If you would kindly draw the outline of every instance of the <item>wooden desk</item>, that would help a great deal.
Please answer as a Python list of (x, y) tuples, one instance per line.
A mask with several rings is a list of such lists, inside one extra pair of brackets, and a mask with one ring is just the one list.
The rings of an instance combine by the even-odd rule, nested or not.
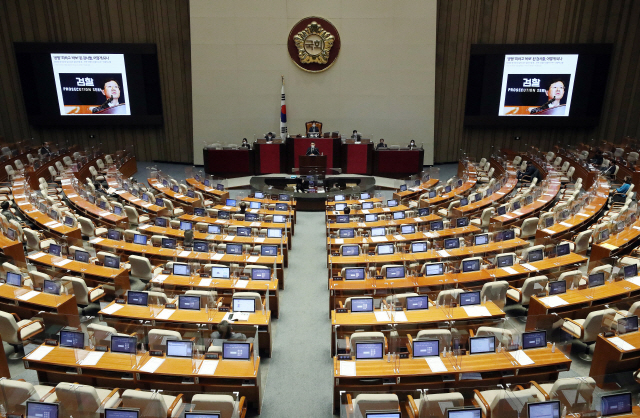
[(246, 197), (241, 199), (243, 200), (241, 201), (252, 202), (259, 202), (263, 204), (263, 205), (268, 204), (286, 203), (295, 211), (297, 204), (296, 200), (290, 200), (284, 201), (273, 199), (267, 198), (261, 199), (253, 197)]
[(496, 227), (501, 227), (517, 223), (529, 217), (533, 216), (539, 212), (548, 208), (553, 204), (561, 188), (561, 184), (559, 180), (553, 179), (549, 179), (549, 185), (542, 195), (529, 205), (525, 205), (518, 210), (509, 212), (504, 215), (491, 217), (491, 222), (492, 230), (496, 230)]
[(24, 265), (26, 262), (24, 247), (20, 241), (15, 241), (11, 240), (7, 237), (4, 234), (0, 233), (0, 249), (4, 255), (13, 260), (14, 264)]
[(423, 193), (427, 190), (433, 187), (439, 183), (439, 179), (434, 178), (430, 178), (430, 179), (422, 183), (418, 187), (409, 188), (405, 191), (397, 191), (393, 193), (393, 199), (400, 201), (408, 200), (417, 198)]
[[(559, 350), (551, 353), (551, 345), (545, 348), (526, 350), (526, 354), (536, 363), (525, 366), (518, 364), (509, 353), (465, 355), (457, 357), (460, 369), (454, 367), (455, 361), (448, 352), (447, 358), (440, 356), (447, 369), (447, 372), (432, 372), (424, 358), (401, 359), (396, 362), (387, 362), (386, 358), (381, 360), (357, 360), (340, 361), (334, 356), (334, 385), (333, 404), (335, 413), (339, 405), (339, 395), (341, 391), (353, 392), (362, 391), (393, 393), (397, 391), (424, 389), (447, 389), (456, 390), (464, 387), (469, 388), (478, 387), (478, 380), (463, 380), (464, 373), (480, 373), (482, 377), (482, 386), (486, 387), (500, 383), (510, 383), (515, 384), (526, 383), (532, 380), (539, 381), (557, 380), (559, 372), (569, 370), (572, 361)], [(341, 376), (341, 364), (355, 363), (356, 376)]]
[(504, 200), (515, 188), (517, 184), (517, 179), (515, 171), (508, 171), (508, 180), (498, 191), (478, 201), (461, 207), (457, 207), (452, 210), (455, 217), (464, 217), (480, 211), (493, 204)]
[(199, 199), (195, 197), (191, 198), (178, 192), (178, 193), (175, 192), (168, 187), (166, 187), (155, 178), (149, 178), (148, 183), (152, 188), (161, 193), (178, 205), (185, 209), (185, 211), (189, 210), (189, 212), (192, 212), (193, 206), (197, 207), (201, 206)]
[(291, 249), (291, 238), (293, 234), (293, 225), (291, 221), (287, 221), (286, 223), (279, 223), (256, 221), (242, 221), (231, 219), (226, 220), (224, 219), (213, 218), (206, 216), (200, 216), (185, 214), (177, 218), (180, 220), (184, 220), (196, 223), (201, 222), (199, 223), (213, 224), (223, 226), (227, 226), (248, 227), (260, 229), (279, 228), (284, 232), (286, 231), (287, 233), (288, 248)]
[(217, 292), (217, 296), (224, 298), (223, 303), (228, 306), (231, 306), (233, 293), (238, 292), (256, 292), (261, 294), (264, 304), (267, 291), (269, 291), (269, 309), (274, 319), (279, 319), (279, 295), (278, 280), (273, 274), (271, 281), (240, 280), (237, 276), (229, 279), (215, 278), (203, 278), (195, 276), (159, 275), (150, 281), (162, 287), (167, 294), (182, 293), (186, 290), (194, 289), (197, 290), (213, 290)]
[(111, 227), (115, 227), (124, 229), (128, 229), (129, 223), (127, 215), (117, 215), (109, 211), (101, 209), (95, 204), (93, 204), (78, 195), (71, 183), (70, 176), (65, 176), (62, 181), (62, 188), (63, 192), (72, 205), (76, 213), (86, 216), (96, 221), (100, 224), (104, 224)]
[(10, 370), (8, 364), (8, 360), (6, 356), (1, 335), (0, 336), (0, 378), (5, 378), (10, 379), (11, 377)]
[(399, 220), (380, 221), (370, 222), (357, 222), (353, 221), (348, 223), (328, 223), (326, 226), (329, 233), (335, 232), (333, 230), (349, 228), (362, 228), (385, 227), (397, 226), (413, 224), (416, 225), (424, 224), (443, 219), (441, 217), (430, 213), (429, 215), (420, 217), (411, 218), (407, 218)]
[(562, 318), (585, 318), (590, 312), (604, 308), (605, 304), (623, 301), (630, 302), (640, 299), (640, 286), (626, 280), (615, 282), (606, 282), (605, 285), (593, 288), (567, 290), (564, 294), (557, 295), (568, 304), (552, 307), (536, 296), (531, 296), (528, 312), (526, 327), (527, 332), (537, 329), (551, 329), (552, 324)]
[(334, 207), (337, 204), (348, 204), (346, 205), (360, 204), (360, 205), (365, 202), (378, 203), (382, 203), (382, 199), (378, 198), (371, 198), (369, 199), (363, 199), (365, 200), (357, 199), (353, 199), (341, 201), (335, 201), (333, 200), (329, 201), (329, 200), (325, 201), (325, 205), (327, 206), (327, 210), (334, 210), (330, 208)]
[(619, 254), (626, 253), (636, 246), (640, 237), (640, 220), (636, 220), (635, 223), (627, 227), (621, 232), (610, 237), (608, 240), (592, 245), (591, 258), (593, 261), (611, 257)]
[[(467, 180), (459, 187), (454, 188), (450, 192), (442, 194), (433, 198), (423, 200), (418, 202), (419, 207), (432, 206), (438, 207), (443, 206), (455, 198), (458, 198), (464, 195), (472, 189), (477, 184), (477, 175), (475, 167), (473, 164), (469, 163), (466, 170), (464, 171), (467, 175)], [(459, 172), (462, 166), (460, 161), (459, 162)]]
[[(273, 210), (263, 209), (265, 208), (258, 209), (254, 209), (246, 208), (246, 213), (250, 213), (264, 216), (271, 215), (281, 215), (286, 217), (287, 223), (291, 225), (291, 229), (293, 230), (295, 223), (295, 211), (291, 210), (285, 211)], [(241, 209), (236, 206), (216, 205), (210, 208), (220, 211), (224, 211), (229, 212), (233, 215), (234, 214), (239, 214)]]
[(601, 334), (598, 335), (596, 342), (592, 361), (589, 376), (595, 379), (596, 383), (599, 387), (604, 387), (606, 375), (637, 370), (640, 366), (640, 331), (617, 336), (635, 348), (631, 350), (623, 350)]
[[(65, 325), (75, 327), (80, 326), (76, 299), (74, 295), (53, 295), (41, 292), (28, 293), (32, 290), (26, 287), (16, 287), (5, 284), (0, 284), (0, 309), (6, 312), (15, 313), (23, 319), (30, 318), (35, 316), (42, 317), (46, 325), (52, 324)], [(33, 296), (25, 300), (20, 298), (28, 294)]]
[(121, 188), (120, 184), (113, 177), (109, 177), (105, 179), (110, 187), (116, 189), (115, 194), (117, 194), (121, 200), (121, 202), (127, 205), (132, 205), (138, 210), (150, 214), (152, 218), (160, 215), (165, 208), (154, 204), (146, 202)]
[(333, 165), (332, 159), (328, 161), (332, 164), (327, 167), (328, 158), (324, 155), (311, 156), (303, 155), (298, 155), (298, 166), (301, 174), (305, 175), (308, 174), (321, 173), (325, 173), (327, 168), (331, 168)]
[(536, 244), (542, 244), (547, 237), (560, 238), (567, 236), (579, 230), (593, 222), (605, 207), (608, 199), (609, 185), (605, 179), (599, 183), (595, 182), (593, 184), (594, 190), (596, 194), (589, 205), (585, 206), (579, 213), (571, 217), (560, 223), (555, 224), (549, 228), (536, 230)]
[[(158, 327), (166, 329), (187, 330), (200, 329), (197, 325), (206, 325), (211, 332), (213, 325), (218, 324), (227, 317), (227, 313), (214, 310), (205, 311), (203, 308), (198, 311), (190, 310), (168, 309), (174, 313), (167, 319), (160, 319), (156, 316), (165, 308), (161, 305), (139, 306), (125, 304), (118, 310), (110, 314), (105, 313), (104, 309), (99, 312), (100, 318), (123, 332), (131, 332), (137, 330), (140, 326), (140, 321), (149, 321), (152, 327)], [(272, 345), (271, 322), (271, 311), (262, 312), (260, 311), (250, 315), (248, 321), (234, 321), (234, 331), (241, 332), (243, 326), (258, 327), (260, 349), (265, 351), (268, 357), (271, 357)], [(116, 303), (112, 302), (108, 307)]]
[[(505, 313), (495, 303), (488, 301), (484, 306), (490, 311), (491, 316), (470, 316), (463, 307), (447, 308), (430, 306), (428, 310), (404, 310), (407, 321), (390, 320), (378, 321), (374, 312), (354, 313), (338, 313), (334, 310), (331, 311), (331, 332), (332, 336), (331, 357), (335, 355), (336, 340), (348, 336), (355, 332), (366, 328), (366, 331), (382, 331), (388, 328), (388, 324), (396, 324), (401, 326), (403, 334), (417, 335), (420, 330), (433, 328), (439, 324), (448, 321), (455, 321), (458, 328), (461, 322), (477, 321), (484, 322), (493, 322), (500, 318), (505, 318)], [(404, 335), (400, 335), (405, 341)]]
[(121, 268), (116, 269), (93, 264), (80, 262), (64, 258), (55, 265), (54, 260), (58, 258), (47, 253), (37, 252), (27, 257), (29, 261), (37, 265), (44, 266), (54, 271), (69, 271), (81, 276), (89, 286), (93, 286), (101, 284), (108, 284), (115, 285), (116, 289), (126, 290), (130, 288), (130, 284), (128, 270)]
[(229, 191), (221, 191), (214, 188), (208, 187), (199, 181), (194, 178), (187, 178), (186, 181), (188, 185), (201, 192), (203, 192), (204, 196), (212, 196), (218, 199), (222, 200), (226, 200), (229, 196)]
[[(27, 356), (23, 358), (25, 368), (37, 371), (39, 382), (50, 384), (61, 382), (77, 383), (97, 387), (115, 387), (146, 390), (161, 389), (170, 393), (184, 393), (184, 402), (190, 402), (193, 393), (222, 392), (239, 392), (259, 414), (261, 406), (262, 394), (260, 367), (260, 358), (254, 363), (253, 358), (247, 361), (219, 360), (213, 375), (200, 374), (194, 370), (194, 365), (200, 368), (200, 362), (194, 362), (190, 359), (170, 358), (164, 357), (164, 362), (152, 373), (144, 371), (142, 367), (150, 360), (157, 357), (151, 357), (148, 353), (133, 355), (107, 352), (103, 354), (96, 365), (81, 365), (76, 362), (76, 355), (82, 359), (91, 352), (87, 350), (77, 350), (60, 347), (51, 347), (54, 349), (40, 360), (32, 360)], [(193, 383), (185, 385), (182, 379), (187, 379)]]
[[(351, 210), (350, 215), (353, 216), (363, 216), (366, 214), (375, 214), (382, 215), (389, 214), (390, 216), (395, 212), (399, 212), (411, 210), (408, 206), (403, 205), (399, 205), (391, 208), (386, 207), (382, 207), (369, 209)], [(343, 214), (343, 211), (337, 211), (332, 209), (328, 209), (325, 213), (326, 218), (334, 219), (338, 215)]]

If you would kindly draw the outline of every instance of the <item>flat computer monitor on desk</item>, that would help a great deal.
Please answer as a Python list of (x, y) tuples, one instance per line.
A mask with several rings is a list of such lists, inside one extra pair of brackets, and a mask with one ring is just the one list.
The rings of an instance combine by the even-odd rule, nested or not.
[(482, 418), (482, 412), (481, 408), (461, 408), (459, 409), (448, 409), (447, 412), (446, 418)]
[(527, 404), (528, 412), (528, 418), (560, 418), (560, 401), (545, 401), (543, 402), (530, 402)]
[(630, 392), (616, 394), (603, 396), (601, 398), (601, 416), (606, 417), (617, 416), (632, 413), (632, 397)]
[(384, 342), (379, 342), (356, 342), (355, 346), (356, 350), (355, 356), (356, 360), (369, 360), (382, 359), (384, 354)]
[(41, 402), (27, 401), (25, 418), (59, 418), (59, 404), (55, 403)]
[(365, 418), (401, 418), (401, 412), (399, 411), (395, 411), (389, 410), (391, 411), (367, 411), (365, 414)]
[(223, 342), (222, 358), (226, 360), (249, 360), (251, 357), (251, 343), (245, 342), (228, 342)]
[(214, 411), (200, 411), (196, 412), (185, 412), (184, 414), (184, 418), (220, 418), (221, 416), (220, 412)]
[(104, 418), (139, 418), (139, 409), (121, 408), (104, 408)]

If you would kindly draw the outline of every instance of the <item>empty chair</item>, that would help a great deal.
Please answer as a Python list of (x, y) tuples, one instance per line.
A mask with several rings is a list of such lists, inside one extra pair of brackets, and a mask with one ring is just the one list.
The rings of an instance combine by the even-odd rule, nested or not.
[(182, 393), (177, 396), (164, 395), (152, 392), (128, 389), (122, 393), (122, 408), (135, 408), (140, 410), (139, 418), (170, 418), (180, 416), (183, 409)]
[(507, 291), (507, 296), (511, 299), (523, 306), (528, 306), (531, 296), (544, 293), (548, 282), (548, 278), (542, 274), (541, 276), (528, 277), (520, 288), (510, 287)]
[(548, 163), (551, 163), (553, 160), (555, 155), (554, 152), (550, 151), (546, 154), (546, 156), (545, 157)]
[(558, 281), (566, 281), (566, 288), (569, 289), (577, 288), (580, 285), (586, 283), (586, 282), (583, 278), (582, 272), (578, 270), (574, 270), (570, 271), (564, 272), (558, 277)]
[(529, 253), (534, 252), (532, 251), (543, 250), (544, 252), (544, 245), (536, 245), (525, 248), (521, 252), (520, 257), (522, 261), (527, 262), (529, 257)]
[(167, 212), (172, 216), (178, 217), (184, 214), (184, 210), (181, 208), (174, 208), (173, 202), (169, 199), (163, 198), (162, 201), (163, 199), (164, 206)]
[(112, 335), (121, 336), (129, 336), (126, 334), (118, 333), (115, 328), (109, 326), (93, 323), (88, 325), (87, 326), (87, 332), (89, 336), (93, 335), (95, 345), (110, 346), (111, 337)]
[(111, 165), (112, 164), (114, 163), (113, 159), (111, 155), (107, 154), (106, 156), (105, 154), (105, 159), (106, 163)]
[(513, 333), (511, 330), (504, 328), (484, 326), (480, 326), (475, 335), (477, 337), (483, 337), (494, 336), (496, 340), (496, 343), (500, 343), (504, 347), (508, 349), (514, 344)]
[(390, 305), (395, 302), (396, 306), (401, 306), (406, 308), (406, 298), (409, 297), (419, 296), (419, 294), (412, 292), (407, 292), (409, 293), (404, 293), (393, 295), (387, 296), (385, 300), (386, 305)]
[(565, 176), (561, 176), (560, 179), (561, 182), (564, 183), (570, 182), (575, 171), (575, 169), (572, 165), (567, 171)]
[(486, 228), (489, 226), (492, 216), (494, 216), (495, 212), (495, 208), (491, 207), (483, 210), (480, 218), (474, 219), (473, 218), (470, 222), (471, 224), (479, 227)]
[(487, 175), (485, 176), (480, 176), (477, 181), (479, 182), (477, 183), (482, 183), (489, 182), (491, 179), (495, 171), (494, 167), (491, 167), (487, 173)]
[(437, 214), (440, 216), (447, 217), (451, 217), (453, 209), (460, 206), (460, 200), (455, 200), (451, 202), (450, 202), (447, 208), (447, 209), (442, 208), (437, 210)]
[(14, 164), (17, 170), (19, 171), (23, 171), (24, 169), (24, 165), (21, 160), (17, 159), (14, 162)]
[(26, 227), (23, 231), (24, 237), (26, 241), (27, 248), (30, 250), (48, 250), (51, 243), (55, 244), (55, 240), (51, 239), (47, 239), (43, 241), (41, 241), (37, 232), (32, 230)]
[(59, 161), (57, 161), (54, 163), (56, 168), (57, 169), (59, 174), (61, 175), (64, 173), (65, 169), (64, 165)]
[(68, 276), (63, 276), (61, 280), (71, 282), (76, 300), (77, 303), (82, 315), (89, 316), (96, 316), (100, 309), (100, 305), (96, 302), (106, 294), (101, 286), (97, 286), (93, 288), (88, 288), (83, 278)]
[(436, 302), (437, 305), (441, 306), (450, 305), (458, 300), (459, 294), (464, 292), (464, 290), (457, 288), (453, 289), (443, 290), (439, 292)]
[(95, 168), (96, 167), (90, 166), (89, 169), (90, 172), (94, 181), (102, 181), (104, 180), (104, 176), (100, 175), (99, 174)]
[(489, 282), (484, 284), (482, 288), (480, 296), (482, 301), (491, 301), (501, 308), (505, 307), (506, 299), (506, 294), (510, 284), (506, 281), (497, 281), (495, 282)]
[(442, 351), (445, 347), (448, 348), (451, 346), (452, 336), (452, 332), (448, 329), (428, 329), (419, 331), (416, 337), (416, 340), (421, 340), (438, 339), (440, 342), (440, 348)]
[(127, 216), (130, 224), (135, 225), (137, 225), (141, 223), (148, 222), (150, 218), (148, 216), (144, 215), (139, 215), (137, 211), (133, 206), (125, 205), (124, 207), (125, 213)]
[(153, 277), (154, 272), (149, 260), (145, 257), (130, 255), (128, 261), (131, 267), (129, 275), (132, 290), (143, 290), (146, 282), (147, 284)]
[(182, 336), (178, 331), (161, 329), (151, 329), (148, 333), (148, 338), (149, 350), (161, 350), (166, 353), (167, 340), (182, 340)]
[(513, 161), (513, 166), (518, 166), (522, 161), (522, 157), (518, 155), (518, 156), (515, 157)]
[(242, 411), (246, 409), (245, 402), (245, 398), (241, 397), (237, 402), (232, 395), (216, 394), (210, 394), (196, 394), (193, 396), (191, 401), (192, 407), (191, 411), (195, 412), (202, 411), (215, 411), (220, 412), (220, 418), (226, 418), (243, 417), (244, 415)]
[(9, 180), (13, 180), (14, 176), (15, 176), (15, 172), (14, 168), (10, 165), (6, 165), (5, 167), (8, 177)]
[(421, 399), (414, 399), (411, 395), (407, 395), (408, 403), (407, 408), (413, 409), (413, 417), (445, 418), (447, 409), (464, 407), (464, 398), (462, 394), (458, 392), (452, 392), (448, 393), (428, 394), (424, 397), (424, 405), (420, 402), (423, 402)]
[(539, 220), (537, 217), (531, 217), (526, 219), (525, 219), (520, 227), (516, 227), (514, 228), (516, 236), (524, 239), (533, 237), (536, 233)]
[(627, 161), (628, 161), (630, 165), (634, 165), (638, 160), (639, 155), (638, 152), (630, 152), (627, 157)]
[(77, 219), (80, 225), (82, 235), (88, 237), (102, 236), (107, 234), (108, 230), (107, 228), (100, 227), (96, 228), (92, 221), (88, 218), (80, 216)]
[(556, 157), (553, 163), (554, 167), (559, 167), (562, 162), (562, 158), (560, 157)]
[(105, 169), (106, 168), (104, 163), (101, 158), (96, 160), (96, 164), (97, 166), (99, 171), (103, 172)]
[(65, 165), (69, 167), (69, 166), (73, 165), (73, 161), (69, 156), (65, 156), (64, 158), (63, 156), (63, 161)]
[(349, 346), (352, 353), (356, 353), (356, 344), (362, 342), (383, 342), (385, 353), (387, 349), (386, 338), (382, 332), (354, 332), (349, 339)]
[(0, 404), (5, 406), (6, 414), (25, 415), (26, 401), (58, 402), (58, 398), (56, 396), (54, 387), (41, 385), (34, 385), (22, 380), (1, 379), (0, 382)]
[(186, 290), (184, 295), (200, 296), (200, 303), (202, 308), (208, 307), (210, 309), (219, 306), (222, 302), (218, 303), (217, 298), (217, 291), (201, 290)]
[(14, 355), (10, 358), (14, 359), (18, 359), (23, 351), (24, 343), (39, 333), (44, 331), (44, 325), (42, 321), (29, 319), (21, 320), (17, 314), (12, 314), (4, 311), (0, 311), (0, 334), (2, 337), (3, 341), (11, 345), (14, 349)]
[(120, 400), (119, 387), (112, 390), (104, 389), (97, 389), (92, 386), (63, 382), (55, 386), (55, 395), (60, 403), (61, 415), (67, 417), (74, 416), (99, 418), (101, 409), (116, 407)]
[(578, 413), (590, 410), (593, 399), (593, 394), (596, 384), (595, 380), (591, 377), (583, 377), (577, 378), (572, 377), (568, 378), (559, 378), (554, 383), (538, 384), (532, 384), (531, 389), (535, 389), (544, 397), (548, 397), (549, 400), (560, 400), (561, 406), (566, 408), (573, 413)]
[(522, 410), (526, 408), (527, 403), (532, 402), (545, 401), (544, 397), (538, 395), (538, 391), (533, 389), (529, 389), (514, 391), (507, 391), (503, 389), (480, 391), (476, 389), (474, 392), (473, 403), (482, 409), (483, 417), (488, 418), (514, 418), (526, 415)]
[(589, 353), (589, 345), (595, 343), (597, 337), (600, 332), (607, 328), (603, 323), (603, 319), (607, 316), (613, 319), (616, 313), (615, 309), (605, 309), (601, 310), (590, 312), (585, 319), (575, 319), (565, 318), (562, 327), (563, 330), (586, 345), (585, 352), (579, 356), (580, 358), (586, 361), (590, 361), (592, 357)]
[[(396, 394), (385, 394), (387, 393), (371, 394), (361, 393), (356, 396), (356, 398), (351, 401), (353, 410), (356, 417), (366, 417), (368, 411), (400, 411), (400, 407), (398, 397)], [(347, 399), (351, 400), (351, 395), (347, 394)]]

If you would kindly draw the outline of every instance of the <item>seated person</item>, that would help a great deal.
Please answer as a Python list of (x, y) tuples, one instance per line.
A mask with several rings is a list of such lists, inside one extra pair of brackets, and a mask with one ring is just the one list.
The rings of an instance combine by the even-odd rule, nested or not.
[(416, 146), (415, 140), (412, 139), (409, 144), (408, 147), (409, 149), (414, 150), (412, 149), (417, 149), (417, 144)]
[(358, 130), (353, 130), (353, 132), (351, 138), (352, 139), (354, 139), (358, 140), (362, 137), (361, 136), (357, 131)]
[(17, 222), (21, 222), (21, 220), (16, 216), (14, 214), (10, 209), (10, 205), (9, 201), (3, 201), (1, 205), (2, 211), (1, 210), (2, 215), (4, 215), (8, 222), (9, 221), (14, 220)]
[(518, 172), (517, 178), (521, 181), (532, 181), (533, 178), (535, 178), (539, 176), (539, 172), (535, 166), (530, 162), (532, 161), (527, 161), (527, 166), (524, 172)]
[(604, 157), (601, 149), (600, 148), (596, 148), (594, 157), (590, 160), (590, 163), (597, 167), (600, 167), (603, 163)]
[(311, 142), (311, 144), (306, 153), (307, 156), (313, 155), (315, 156), (319, 156), (320, 154), (319, 150), (315, 147), (315, 142)]
[(611, 191), (612, 195), (612, 203), (623, 203), (626, 199), (626, 194), (630, 187), (631, 183), (631, 176), (626, 176), (623, 183), (620, 187), (616, 189)]
[(344, 213), (345, 215), (349, 215), (350, 213), (350, 208), (347, 204), (344, 209)]
[(250, 144), (248, 142), (247, 138), (243, 138), (241, 146), (241, 148), (247, 148), (245, 149), (250, 150), (251, 148)]
[(245, 214), (246, 212), (247, 207), (247, 203), (243, 201), (241, 201), (239, 205), (239, 213), (241, 214)]
[(319, 134), (319, 128), (315, 125), (317, 124), (313, 123), (308, 132), (309, 136), (316, 136), (316, 138)]
[(306, 178), (300, 177), (298, 177), (296, 184), (296, 191), (302, 193), (304, 193), (309, 187), (309, 182)]
[(616, 166), (613, 162), (607, 167), (600, 167), (601, 172), (606, 176), (611, 176), (615, 174)]
[(266, 142), (273, 142), (274, 136), (275, 135), (271, 132), (268, 132), (266, 136), (265, 135), (265, 139), (268, 141)]
[(211, 335), (211, 340), (227, 340), (246, 341), (247, 339), (246, 335), (241, 333), (234, 333), (231, 325), (228, 321), (224, 320), (217, 325), (217, 331), (214, 331)]
[(387, 148), (387, 146), (384, 142), (384, 139), (381, 138), (379, 142), (376, 147), (376, 150), (385, 149)]

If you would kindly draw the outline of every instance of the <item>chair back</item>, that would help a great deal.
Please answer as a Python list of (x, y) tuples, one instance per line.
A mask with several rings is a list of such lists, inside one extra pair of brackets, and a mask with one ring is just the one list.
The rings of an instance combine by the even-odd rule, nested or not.
[(82, 234), (87, 236), (92, 237), (95, 235), (95, 227), (92, 221), (90, 219), (81, 216), (77, 218), (77, 219), (80, 225), (81, 231)]
[(400, 410), (398, 396), (394, 394), (385, 394), (381, 393), (379, 394), (359, 394), (353, 401), (353, 407), (356, 412), (356, 414), (359, 413), (361, 417), (366, 417), (367, 411), (383, 411)]
[(531, 296), (543, 293), (545, 292), (545, 289), (548, 282), (548, 278), (543, 275), (531, 277), (526, 279), (521, 289), (521, 305), (528, 306)]
[(452, 393), (430, 394), (426, 395), (424, 399), (426, 401), (424, 406), (420, 405), (419, 410), (421, 411), (419, 417), (444, 418), (447, 409), (454, 408), (460, 408), (464, 407), (464, 398), (462, 394), (458, 392), (450, 392)]
[(16, 321), (14, 317), (11, 313), (0, 311), (0, 335), (2, 335), (2, 340), (10, 344), (19, 345), (22, 343), (18, 335), (18, 326)]
[(505, 307), (506, 299), (506, 294), (510, 284), (506, 281), (497, 281), (493, 282), (485, 283), (481, 291), (481, 301), (487, 300), (488, 301), (492, 301), (501, 308)]
[(261, 312), (263, 308), (261, 296), (259, 293), (255, 292), (235, 292), (232, 299), (234, 300), (238, 298), (242, 298), (246, 299), (249, 298), (253, 298), (255, 301), (255, 311), (256, 313)]
[[(193, 407), (192, 411), (196, 412), (201, 411), (219, 411), (221, 415), (220, 418), (233, 418), (236, 407), (236, 402), (232, 395), (212, 394), (197, 394), (193, 396), (191, 403)], [(242, 411), (238, 411), (239, 414)]]
[(84, 417), (90, 417), (99, 416), (96, 414), (100, 407), (101, 401), (94, 387), (85, 385), (74, 384), (65, 382), (60, 382), (55, 389), (55, 393), (58, 399), (61, 409), (61, 416), (74, 416), (78, 415)]
[(615, 316), (616, 312), (615, 310), (610, 308), (591, 312), (588, 314), (583, 324), (584, 331), (582, 341), (586, 343), (595, 341), (598, 335), (603, 329), (603, 320), (608, 314), (612, 318)]
[(385, 337), (383, 333), (375, 331), (373, 332), (355, 332), (351, 335), (350, 340), (350, 345), (351, 353), (356, 353), (356, 343), (361, 342), (368, 342), (372, 341), (379, 342), (385, 342)]
[(84, 279), (78, 277), (68, 276), (64, 276), (60, 279), (64, 282), (67, 281), (71, 282), (73, 288), (73, 292), (76, 298), (77, 304), (86, 306), (90, 304), (89, 298), (89, 294), (87, 286)]
[(4, 379), (0, 381), (0, 404), (5, 405), (7, 415), (8, 414), (25, 415), (26, 401), (39, 401), (40, 397), (36, 391), (35, 387), (31, 383), (23, 381), (17, 380)]
[(416, 337), (419, 340), (438, 339), (440, 342), (439, 346), (441, 351), (446, 347), (448, 349), (451, 345), (452, 338), (452, 334), (450, 330), (446, 329), (428, 329), (419, 331)]
[(178, 331), (161, 329), (151, 329), (148, 333), (148, 338), (149, 350), (161, 350), (166, 353), (167, 340), (182, 340), (182, 336)]
[(132, 408), (140, 410), (140, 418), (166, 418), (167, 414), (168, 408), (164, 401), (164, 397), (158, 393), (127, 389), (122, 393), (122, 406), (125, 408)]
[(136, 277), (143, 279), (150, 280), (152, 279), (153, 270), (149, 261), (146, 257), (143, 257), (134, 255), (130, 255), (128, 259), (129, 263), (131, 267), (130, 275)]

